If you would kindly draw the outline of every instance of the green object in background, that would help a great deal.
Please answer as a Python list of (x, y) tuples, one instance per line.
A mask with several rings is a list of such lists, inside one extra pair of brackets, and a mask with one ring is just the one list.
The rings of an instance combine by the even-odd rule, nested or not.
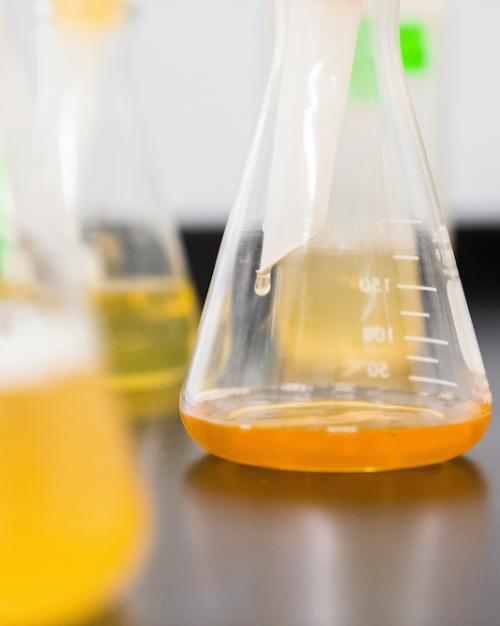
[(379, 95), (373, 49), (373, 29), (371, 23), (366, 19), (361, 22), (358, 34), (356, 50), (353, 63), (350, 87), (350, 95), (352, 99), (365, 102), (372, 102), (377, 100)]
[[(361, 23), (358, 35), (356, 51), (353, 64), (350, 91), (350, 95), (352, 99), (365, 102), (375, 102), (379, 95), (377, 76), (374, 60), (373, 28), (369, 21), (365, 19)], [(425, 24), (415, 21), (401, 22), (400, 31), (400, 36), (402, 60), (406, 74), (424, 73), (430, 67), (430, 46), (428, 32)]]
[(430, 49), (427, 30), (423, 24), (416, 22), (402, 22), (400, 29), (400, 36), (403, 65), (407, 73), (422, 72), (426, 70), (430, 63)]

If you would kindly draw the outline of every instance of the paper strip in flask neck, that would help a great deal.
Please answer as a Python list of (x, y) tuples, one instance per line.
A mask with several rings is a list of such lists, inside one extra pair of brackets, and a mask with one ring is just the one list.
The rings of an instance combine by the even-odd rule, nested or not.
[(278, 262), (296, 249), (306, 244), (325, 228), (335, 169), (335, 157), (347, 101), (352, 67), (362, 10), (362, 0), (287, 0), (285, 11), (279, 17), (284, 34), (274, 55), (283, 63), (277, 103), (276, 123), (267, 210), (263, 225), (263, 248), (255, 289), (259, 295), (266, 295), (270, 288), (270, 272)]

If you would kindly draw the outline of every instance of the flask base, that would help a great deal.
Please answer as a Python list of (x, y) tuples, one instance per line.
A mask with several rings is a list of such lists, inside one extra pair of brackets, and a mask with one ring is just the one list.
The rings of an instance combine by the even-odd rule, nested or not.
[(375, 406), (360, 402), (337, 402), (333, 401), (261, 406), (237, 410), (215, 419), (212, 405), (208, 411), (181, 411), (184, 424), (191, 437), (208, 452), (227, 460), (247, 465), (294, 471), (327, 472), (371, 472), (392, 470), (436, 464), (462, 455), (478, 443), (488, 428), (491, 415), (491, 404), (467, 404), (461, 420), (450, 421), (445, 411), (439, 412), (425, 408), (396, 406)]

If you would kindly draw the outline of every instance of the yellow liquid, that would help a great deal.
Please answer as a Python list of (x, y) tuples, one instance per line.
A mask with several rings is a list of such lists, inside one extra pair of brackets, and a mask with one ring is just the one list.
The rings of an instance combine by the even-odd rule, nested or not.
[(403, 390), (411, 388), (407, 377), (413, 372), (407, 356), (421, 354), (425, 346), (408, 344), (403, 337), (426, 334), (423, 318), (402, 316), (401, 312), (423, 313), (424, 309), (421, 292), (397, 289), (399, 284), (418, 285), (420, 281), (418, 263), (393, 260), (392, 252), (368, 250), (356, 253), (348, 251), (343, 254), (312, 248), (305, 251), (300, 250), (292, 254), (279, 265), (277, 273), (275, 306), (275, 327), (282, 364), (280, 374), (283, 380), (297, 381), (315, 386), (329, 386), (334, 382), (351, 383), (358, 386), (385, 387), (390, 379), (390, 386)]
[(113, 387), (123, 395), (131, 415), (139, 417), (158, 416), (177, 412), (178, 396), (190, 358), (196, 332), (198, 313), (196, 298), (191, 284), (184, 280), (144, 281), (119, 283), (93, 292), (93, 299), (99, 312), (107, 343)]
[(279, 469), (309, 471), (379, 471), (428, 465), (451, 459), (464, 453), (479, 441), (487, 429), (491, 414), (491, 406), (468, 404), (462, 408), (463, 421), (448, 421), (447, 413), (415, 407), (377, 406), (359, 402), (315, 402), (299, 404), (256, 405), (251, 408), (230, 409), (227, 404), (214, 402), (198, 407), (195, 416), (188, 412), (182, 412), (185, 427), (195, 441), (210, 453), (228, 460), (250, 465)]
[(115, 406), (103, 391), (97, 376), (82, 374), (17, 390), (0, 390), (0, 626), (34, 626), (72, 623), (91, 616), (114, 601), (136, 572), (144, 554), (149, 528), (145, 495), (138, 479)]

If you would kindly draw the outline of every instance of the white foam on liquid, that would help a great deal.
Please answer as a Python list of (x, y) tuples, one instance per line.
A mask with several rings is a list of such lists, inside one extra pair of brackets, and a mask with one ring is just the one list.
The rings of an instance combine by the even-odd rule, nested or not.
[(98, 358), (97, 342), (92, 327), (84, 316), (76, 312), (66, 311), (50, 311), (31, 305), (8, 300), (0, 302), (0, 390), (31, 386), (58, 378), (96, 369)]

